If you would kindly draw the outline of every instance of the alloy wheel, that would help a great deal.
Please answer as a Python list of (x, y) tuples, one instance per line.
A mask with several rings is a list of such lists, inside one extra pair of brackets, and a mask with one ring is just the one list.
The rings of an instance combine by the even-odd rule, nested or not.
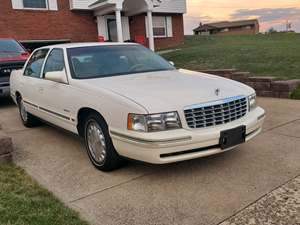
[(88, 149), (91, 155), (94, 160), (98, 165), (102, 165), (105, 163), (107, 151), (106, 153), (106, 149), (107, 150), (105, 138), (104, 134), (101, 128), (97, 122), (93, 120), (91, 121), (90, 121), (87, 127), (87, 141)]

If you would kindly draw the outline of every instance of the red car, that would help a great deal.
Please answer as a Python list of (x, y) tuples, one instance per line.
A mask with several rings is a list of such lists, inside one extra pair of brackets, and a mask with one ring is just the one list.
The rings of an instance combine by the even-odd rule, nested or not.
[(6, 97), (10, 95), (9, 83), (10, 75), (12, 70), (22, 69), (26, 61), (30, 55), (30, 53), (17, 41), (16, 40), (7, 38), (3, 39), (0, 38), (0, 97)]

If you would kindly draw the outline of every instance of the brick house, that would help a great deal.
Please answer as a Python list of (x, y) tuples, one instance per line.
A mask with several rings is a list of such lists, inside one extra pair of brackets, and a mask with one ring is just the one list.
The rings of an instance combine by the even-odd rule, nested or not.
[(186, 0), (97, 0), (0, 0), (0, 38), (8, 37), (17, 39), (25, 45), (31, 48), (37, 47), (48, 44), (71, 42), (115, 41), (136, 41), (145, 45), (153, 49), (160, 49), (175, 46), (183, 42), (184, 36), (183, 19), (183, 15), (186, 11)]
[(252, 20), (231, 21), (218, 22), (214, 23), (201, 24), (196, 28), (194, 30), (194, 34), (197, 35), (254, 35), (258, 33), (259, 33), (259, 23), (257, 19)]

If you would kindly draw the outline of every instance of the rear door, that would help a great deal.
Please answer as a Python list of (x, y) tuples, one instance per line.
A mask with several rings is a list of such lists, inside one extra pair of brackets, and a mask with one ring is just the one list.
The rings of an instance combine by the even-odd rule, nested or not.
[(40, 98), (42, 94), (42, 84), (43, 80), (41, 78), (43, 65), (44, 65), (46, 57), (49, 51), (49, 49), (41, 49), (34, 52), (28, 62), (25, 69), (24, 68), (24, 73), (22, 77), (22, 79), (20, 79), (20, 86), (21, 94), (25, 104), (26, 110), (31, 113), (39, 117), (42, 115), (39, 113), (38, 108), (40, 102)]

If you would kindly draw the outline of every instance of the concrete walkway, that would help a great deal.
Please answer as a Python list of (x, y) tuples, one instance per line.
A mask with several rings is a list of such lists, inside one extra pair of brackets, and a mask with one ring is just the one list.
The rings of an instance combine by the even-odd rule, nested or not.
[[(253, 224), (236, 222), (243, 211), (275, 189), (291, 181), (300, 174), (300, 101), (261, 98), (258, 103), (267, 110), (268, 117), (262, 134), (254, 140), (233, 151), (223, 154), (202, 159), (162, 166), (147, 165), (135, 162), (131, 162), (123, 169), (110, 173), (103, 173), (94, 169), (89, 162), (82, 143), (76, 137), (46, 125), (32, 129), (26, 129), (22, 126), (16, 109), (13, 105), (0, 103), (0, 123), (4, 131), (13, 137), (16, 149), (15, 161), (39, 182), (64, 201), (68, 205), (81, 213), (82, 217), (94, 224), (108, 225), (112, 224), (129, 225), (160, 225), (167, 224), (194, 225), (226, 224)], [(290, 223), (294, 225), (300, 219), (298, 214)], [(259, 216), (267, 218), (258, 221), (267, 221), (268, 213)], [(281, 199), (272, 198), (274, 202)], [(256, 224), (270, 224), (261, 222)]]

